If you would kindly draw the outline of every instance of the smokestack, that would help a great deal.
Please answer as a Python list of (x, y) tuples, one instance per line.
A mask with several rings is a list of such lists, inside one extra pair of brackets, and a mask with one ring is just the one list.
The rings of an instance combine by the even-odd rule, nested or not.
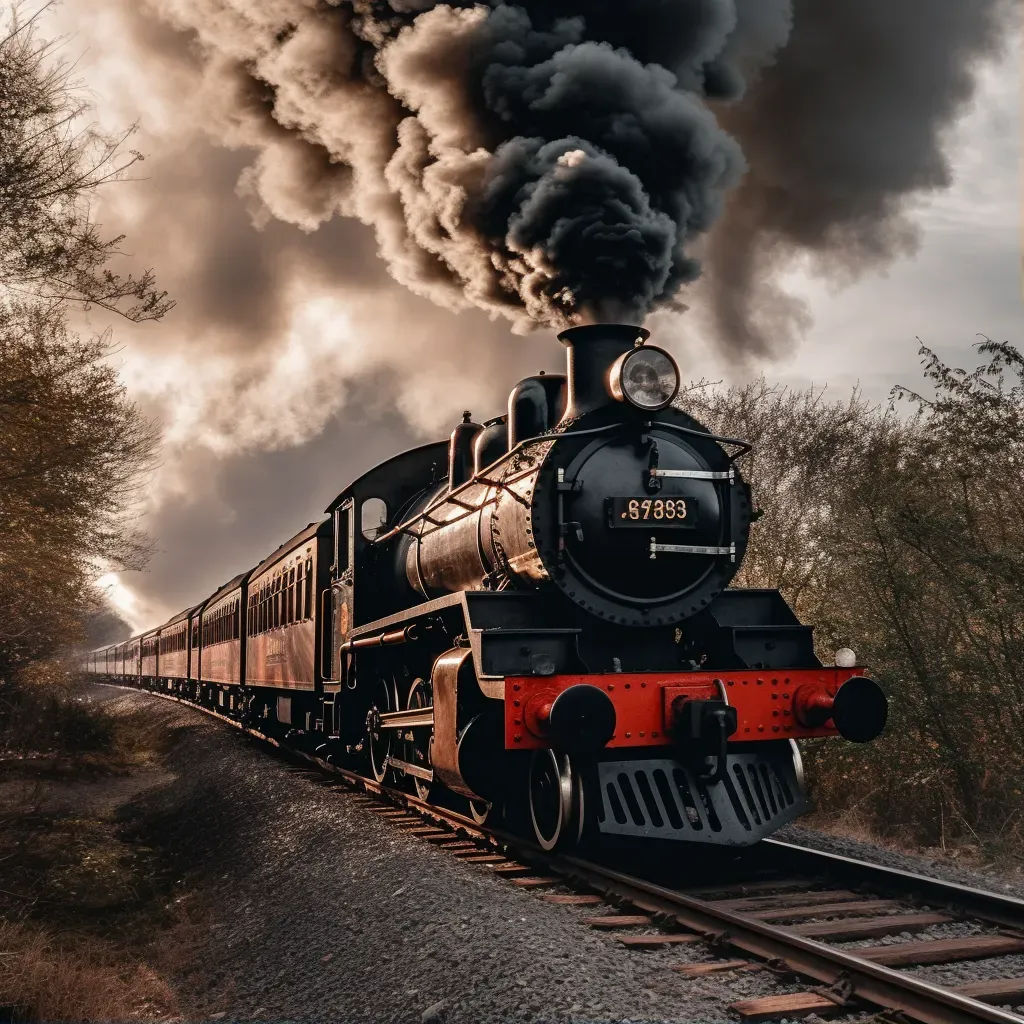
[(562, 422), (566, 423), (590, 412), (615, 402), (608, 389), (608, 373), (617, 359), (636, 345), (649, 339), (650, 332), (640, 327), (618, 324), (597, 324), (574, 327), (561, 333), (558, 338), (567, 348), (568, 404)]

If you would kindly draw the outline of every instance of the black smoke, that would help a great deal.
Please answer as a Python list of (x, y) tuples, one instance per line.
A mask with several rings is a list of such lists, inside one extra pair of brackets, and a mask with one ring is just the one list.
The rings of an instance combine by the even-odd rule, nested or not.
[(707, 265), (719, 336), (735, 352), (769, 354), (801, 324), (801, 310), (774, 284), (778, 270), (808, 251), (823, 274), (849, 276), (913, 250), (916, 236), (907, 201), (949, 183), (944, 133), (972, 97), (976, 64), (1000, 48), (1008, 0), (571, 0), (525, 0), (520, 3), (419, 0), (148, 0), (148, 7), (185, 36), (206, 80), (205, 128), (217, 142), (256, 154), (238, 186), (258, 224), (277, 217), (311, 231), (339, 214), (372, 226), (380, 253), (396, 280), (443, 306), (507, 316), (523, 329), (607, 316), (636, 316), (672, 304)]
[(719, 339), (738, 354), (770, 355), (806, 321), (807, 313), (776, 285), (777, 272), (795, 257), (810, 256), (812, 270), (842, 285), (870, 268), (883, 268), (895, 258), (914, 254), (920, 238), (913, 214), (914, 201), (952, 185), (952, 173), (945, 149), (950, 129), (972, 101), (979, 65), (997, 55), (1012, 35), (1014, 4), (999, 0), (793, 0), (793, 31), (785, 48), (741, 102), (717, 108), (719, 120), (743, 146), (749, 169), (740, 187), (733, 192), (711, 238), (708, 256)]

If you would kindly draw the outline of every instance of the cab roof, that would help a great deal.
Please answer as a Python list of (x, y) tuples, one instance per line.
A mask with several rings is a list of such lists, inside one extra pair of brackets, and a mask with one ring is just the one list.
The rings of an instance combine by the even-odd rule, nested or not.
[(388, 499), (383, 490), (392, 490), (394, 485), (386, 486), (389, 482), (397, 482), (406, 486), (410, 484), (410, 477), (421, 477), (435, 463), (439, 473), (438, 482), (447, 476), (448, 468), (447, 462), (449, 442), (445, 440), (422, 446), (402, 453), (376, 466), (351, 483), (326, 509), (327, 514), (332, 514), (350, 497), (377, 496)]

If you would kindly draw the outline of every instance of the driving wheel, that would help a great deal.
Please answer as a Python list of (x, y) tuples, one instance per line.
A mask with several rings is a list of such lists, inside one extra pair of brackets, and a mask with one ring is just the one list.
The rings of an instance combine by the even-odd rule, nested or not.
[[(432, 758), (433, 730), (432, 726), (417, 726), (406, 731), (406, 761), (417, 768), (430, 773), (428, 779), (417, 775), (411, 775), (417, 797), (424, 801), (429, 801), (433, 784)], [(432, 689), (429, 681), (418, 677), (411, 685), (407, 702), (407, 710), (416, 710), (432, 707)]]
[(378, 679), (373, 688), (373, 703), (367, 714), (366, 727), (368, 738), (370, 765), (374, 779), (379, 783), (383, 783), (388, 771), (388, 759), (391, 755), (395, 736), (394, 730), (382, 728), (381, 715), (397, 711), (397, 694), (393, 682), (385, 679)]

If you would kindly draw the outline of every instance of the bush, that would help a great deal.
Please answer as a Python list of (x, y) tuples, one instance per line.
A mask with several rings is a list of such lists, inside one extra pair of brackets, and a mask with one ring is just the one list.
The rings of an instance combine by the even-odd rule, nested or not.
[[(810, 745), (808, 761), (813, 788), (822, 807), (831, 814), (852, 813), (877, 832), (928, 846), (955, 841), (1002, 848), (1024, 835), (1024, 589), (1024, 359), (1012, 345), (987, 342), (978, 349), (988, 360), (973, 372), (949, 368), (924, 348), (925, 382), (933, 396), (897, 387), (890, 408), (875, 407), (856, 394), (848, 401), (827, 401), (823, 391), (789, 391), (760, 381), (746, 387), (690, 393), (690, 410), (721, 432), (756, 444), (743, 462), (762, 516), (753, 527), (750, 552), (736, 585), (779, 587), (804, 620), (815, 624), (819, 655), (829, 664), (837, 647), (851, 646), (889, 690), (892, 716), (884, 739), (862, 748), (840, 743)], [(902, 400), (910, 413), (900, 418), (892, 408)]]
[(0, 752), (9, 755), (45, 755), (66, 756), (110, 752), (115, 741), (115, 723), (99, 706), (87, 703), (81, 695), (78, 674), (59, 661), (38, 662), (23, 669), (12, 683), (0, 684)]

